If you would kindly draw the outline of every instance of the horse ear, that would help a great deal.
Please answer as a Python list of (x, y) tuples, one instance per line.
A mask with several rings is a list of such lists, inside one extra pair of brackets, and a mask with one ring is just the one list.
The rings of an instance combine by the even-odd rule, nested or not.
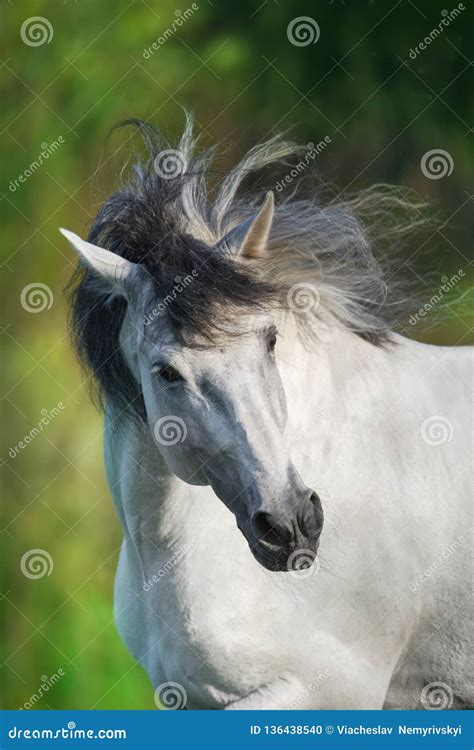
[(229, 232), (220, 242), (226, 250), (231, 252), (236, 257), (253, 260), (257, 260), (266, 256), (267, 248), (267, 243), (274, 215), (274, 203), (273, 192), (269, 191), (266, 195), (265, 199), (261, 207), (255, 216), (243, 222)]
[(125, 280), (137, 265), (105, 249), (99, 247), (82, 239), (71, 231), (61, 228), (59, 231), (63, 234), (87, 265), (101, 276), (114, 285), (118, 285)]

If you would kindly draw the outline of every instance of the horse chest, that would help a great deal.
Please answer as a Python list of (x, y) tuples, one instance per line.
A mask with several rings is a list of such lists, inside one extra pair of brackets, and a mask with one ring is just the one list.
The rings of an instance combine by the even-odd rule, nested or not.
[(284, 608), (278, 596), (270, 596), (248, 579), (244, 566), (230, 574), (225, 565), (212, 563), (202, 552), (193, 558), (192, 550), (171, 569), (165, 562), (172, 559), (168, 551), (157, 558), (152, 572), (144, 582), (134, 547), (124, 543), (117, 573), (116, 592), (116, 616), (119, 632), (134, 657), (143, 665), (155, 687), (167, 681), (176, 681), (184, 686), (190, 699), (213, 708), (222, 706), (251, 692), (263, 683), (270, 682), (289, 666), (295, 645), (289, 626), (291, 612)]

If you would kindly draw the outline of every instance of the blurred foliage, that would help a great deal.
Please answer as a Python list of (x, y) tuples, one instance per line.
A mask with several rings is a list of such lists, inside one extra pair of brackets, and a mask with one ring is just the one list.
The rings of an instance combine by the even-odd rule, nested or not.
[[(471, 207), (472, 130), (470, 120), (472, 77), (468, 55), (468, 9), (413, 60), (409, 53), (439, 22), (445, 1), (292, 3), (206, 0), (184, 19), (187, 7), (172, 1), (11, 0), (2, 3), (2, 197), (0, 204), (2, 233), (4, 324), (3, 334), (4, 414), (0, 586), (0, 694), (2, 707), (19, 708), (39, 689), (42, 679), (62, 669), (65, 674), (35, 705), (44, 708), (153, 708), (153, 694), (144, 672), (130, 659), (115, 630), (112, 614), (113, 579), (121, 537), (103, 474), (101, 419), (90, 404), (87, 384), (74, 360), (67, 337), (65, 308), (62, 293), (73, 266), (72, 254), (56, 230), (62, 225), (84, 234), (101, 201), (111, 189), (132, 145), (128, 135), (114, 134), (106, 147), (106, 134), (115, 122), (133, 116), (151, 120), (173, 138), (183, 129), (183, 106), (193, 111), (206, 144), (225, 141), (228, 161), (273, 131), (291, 130), (302, 143), (331, 137), (331, 144), (317, 159), (323, 179), (345, 191), (381, 181), (406, 185), (433, 202), (442, 227), (408, 249), (404, 270), (423, 282), (430, 273), (437, 288), (440, 277), (464, 268), (465, 278), (445, 299), (451, 309), (468, 282), (474, 224)], [(412, 334), (440, 344), (467, 343), (471, 328), (457, 312), (425, 334), (415, 329)], [(425, 178), (419, 167), (423, 153), (434, 148), (446, 149), (455, 161), (452, 174), (436, 181)], [(34, 581), (20, 572), (21, 555), (33, 548), (48, 550), (55, 564), (51, 574)], [(317, 43), (299, 47), (288, 42), (287, 25), (296, 15), (315, 18), (321, 31)], [(55, 298), (51, 307), (35, 314), (21, 306), (21, 294), (26, 285), (39, 282), (49, 286)], [(21, 39), (22, 23), (34, 16), (45, 17), (52, 26), (52, 39), (36, 47)], [(60, 401), (65, 406), (38, 437), (12, 457), (8, 452)], [(17, 180), (47, 145), (60, 141), (58, 149), (22, 183)], [(165, 43), (148, 55), (146, 51), (168, 28), (173, 30)]]

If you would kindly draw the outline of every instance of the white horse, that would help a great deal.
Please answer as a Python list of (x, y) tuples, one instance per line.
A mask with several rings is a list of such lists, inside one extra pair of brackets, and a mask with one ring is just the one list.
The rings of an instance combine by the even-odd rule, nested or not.
[[(175, 157), (181, 160), (175, 175), (140, 168), (134, 185), (116, 192), (101, 209), (87, 242), (62, 229), (84, 263), (74, 298), (74, 327), (79, 351), (97, 378), (105, 403), (105, 460), (108, 479), (124, 533), (115, 588), (115, 619), (125, 644), (147, 672), (163, 706), (196, 709), (369, 709), (473, 706), (474, 689), (467, 675), (471, 611), (469, 539), (471, 529), (469, 411), (472, 354), (470, 349), (422, 345), (392, 333), (385, 315), (395, 304), (386, 293), (392, 288), (374, 258), (367, 231), (357, 215), (375, 207), (378, 221), (401, 202), (385, 191), (366, 193), (352, 203), (333, 202), (325, 208), (311, 200), (289, 198), (275, 206), (270, 192), (257, 212), (254, 201), (236, 198), (237, 187), (248, 172), (290, 152), (278, 139), (249, 153), (216, 190), (211, 208), (204, 192), (205, 160), (192, 157), (188, 128)], [(156, 164), (161, 154), (151, 131), (142, 126)]]

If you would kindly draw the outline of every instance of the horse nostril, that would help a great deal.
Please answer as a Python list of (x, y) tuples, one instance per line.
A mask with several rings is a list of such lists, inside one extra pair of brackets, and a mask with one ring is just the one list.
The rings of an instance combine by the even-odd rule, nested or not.
[(255, 513), (252, 519), (252, 523), (254, 530), (260, 541), (263, 540), (272, 543), (281, 543), (281, 531), (276, 524), (270, 513), (260, 511)]
[(323, 525), (324, 519), (324, 515), (321, 500), (316, 492), (312, 491), (310, 495), (309, 500), (313, 508), (314, 515), (313, 518), (317, 525), (321, 529)]
[(321, 502), (319, 497), (317, 493), (313, 491), (312, 491), (309, 497), (309, 501), (316, 507), (318, 508), (321, 506)]

